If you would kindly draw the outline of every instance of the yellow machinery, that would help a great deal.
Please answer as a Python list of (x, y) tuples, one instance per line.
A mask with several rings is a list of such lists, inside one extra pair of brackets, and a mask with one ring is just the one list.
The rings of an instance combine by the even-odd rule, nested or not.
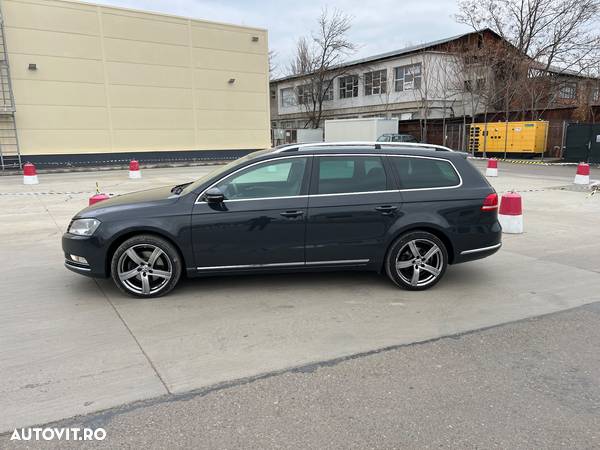
[(500, 122), (474, 123), (470, 125), (469, 138), (469, 151), (473, 153), (486, 153), (537, 154), (541, 155), (545, 151), (546, 147), (548, 128), (548, 121), (531, 121), (529, 122)]

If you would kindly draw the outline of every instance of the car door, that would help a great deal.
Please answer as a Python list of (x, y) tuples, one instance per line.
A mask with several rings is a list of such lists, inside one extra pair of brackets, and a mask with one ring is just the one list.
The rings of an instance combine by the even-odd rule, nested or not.
[(389, 169), (385, 167), (383, 157), (378, 155), (318, 155), (314, 156), (311, 192), (309, 197), (306, 242), (306, 255), (307, 265), (345, 265), (366, 264), (380, 256), (389, 229), (396, 219), (400, 205), (400, 195), (395, 188)]
[(192, 232), (193, 248), (196, 266), (199, 271), (239, 269), (249, 269), (265, 266), (285, 266), (304, 265), (305, 259), (304, 250), (310, 168), (312, 158), (308, 156), (291, 156), (277, 158), (252, 164), (233, 173), (213, 184), (224, 193), (225, 199), (221, 204), (208, 203), (200, 195), (194, 206), (192, 216)]

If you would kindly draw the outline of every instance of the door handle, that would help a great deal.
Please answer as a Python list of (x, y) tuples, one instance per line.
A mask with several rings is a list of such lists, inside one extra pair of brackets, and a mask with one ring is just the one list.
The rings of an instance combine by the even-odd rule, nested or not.
[(285, 211), (280, 213), (280, 215), (284, 217), (291, 218), (298, 217), (304, 214), (304, 212), (302, 211)]
[(375, 208), (376, 210), (380, 212), (384, 215), (392, 215), (397, 209), (397, 207), (392, 205), (383, 205)]

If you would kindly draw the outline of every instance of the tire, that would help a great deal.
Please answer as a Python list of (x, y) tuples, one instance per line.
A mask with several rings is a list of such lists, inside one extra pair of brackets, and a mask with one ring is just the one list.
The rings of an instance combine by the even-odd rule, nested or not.
[(404, 289), (416, 291), (428, 289), (437, 284), (444, 274), (448, 265), (448, 254), (445, 244), (436, 236), (426, 231), (411, 231), (399, 237), (390, 247), (385, 260), (385, 267), (388, 277), (398, 286)]
[(111, 275), (114, 282), (121, 291), (131, 296), (145, 298), (159, 297), (167, 294), (175, 287), (182, 273), (182, 260), (176, 248), (169, 242), (157, 236), (144, 234), (132, 237), (128, 239), (119, 246), (114, 253), (111, 260)]

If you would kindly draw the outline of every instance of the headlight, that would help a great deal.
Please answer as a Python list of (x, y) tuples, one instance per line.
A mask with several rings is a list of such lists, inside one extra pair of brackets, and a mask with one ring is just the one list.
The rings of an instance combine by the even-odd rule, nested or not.
[(93, 234), (100, 224), (100, 222), (96, 219), (77, 219), (72, 221), (67, 232), (72, 234), (86, 236), (90, 236)]

